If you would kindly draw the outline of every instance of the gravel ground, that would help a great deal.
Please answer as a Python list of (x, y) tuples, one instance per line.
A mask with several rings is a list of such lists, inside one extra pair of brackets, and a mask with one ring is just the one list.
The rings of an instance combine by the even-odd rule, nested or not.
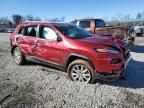
[(136, 45), (132, 47), (131, 52), (132, 58), (128, 66), (127, 71), (124, 78), (116, 82), (108, 82), (98, 81), (94, 84), (75, 83), (71, 81), (67, 78), (67, 74), (58, 70), (48, 67), (43, 66), (35, 63), (30, 63), (24, 66), (17, 66), (12, 58), (10, 54), (9, 38), (9, 34), (0, 34), (0, 108), (144, 108), (144, 37), (138, 37), (136, 40)]

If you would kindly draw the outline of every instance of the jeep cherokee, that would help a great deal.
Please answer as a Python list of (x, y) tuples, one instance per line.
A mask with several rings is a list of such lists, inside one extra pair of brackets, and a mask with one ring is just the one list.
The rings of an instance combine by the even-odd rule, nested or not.
[(25, 63), (27, 62), (25, 61), (32, 61), (52, 66), (67, 72), (68, 76), (71, 80), (76, 81), (88, 83), (93, 83), (95, 79), (101, 79), (112, 80), (119, 79), (124, 71), (125, 67), (126, 69), (126, 64), (128, 63), (129, 57), (125, 58), (122, 50), (116, 42), (107, 38), (108, 37), (97, 36), (88, 32), (83, 29), (72, 24), (66, 23), (57, 23), (39, 22), (34, 21), (30, 22), (25, 22), (20, 25), (17, 26), (15, 31), (12, 33), (10, 38), (11, 44), (11, 52), (17, 65), (21, 65)]

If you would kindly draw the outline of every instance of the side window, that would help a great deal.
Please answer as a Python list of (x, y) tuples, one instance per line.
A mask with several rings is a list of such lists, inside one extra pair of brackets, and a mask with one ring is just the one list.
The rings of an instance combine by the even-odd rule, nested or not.
[(52, 29), (49, 27), (44, 26), (40, 28), (40, 38), (49, 39), (56, 39), (57, 37), (56, 32)]
[(96, 27), (105, 27), (105, 22), (103, 20), (99, 19), (97, 19), (96, 22)]
[(22, 28), (18, 30), (18, 34), (22, 34), (23, 36), (24, 32), (24, 28)]
[(89, 28), (90, 26), (90, 21), (80, 21), (79, 24), (80, 27), (85, 28)]
[(37, 26), (35, 25), (33, 26), (29, 26), (25, 28), (24, 35), (27, 36), (36, 37)]

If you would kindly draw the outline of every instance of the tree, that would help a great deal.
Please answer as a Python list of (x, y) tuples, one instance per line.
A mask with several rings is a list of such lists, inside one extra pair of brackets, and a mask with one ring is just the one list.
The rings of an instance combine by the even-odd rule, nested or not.
[(119, 12), (119, 13), (116, 14), (116, 19), (118, 20), (122, 20), (123, 18), (123, 14)]
[(65, 22), (66, 17), (65, 19), (64, 15), (62, 18), (61, 16), (61, 22)]
[(27, 15), (26, 18), (27, 21), (34, 21), (34, 17), (31, 15)]
[(66, 17), (65, 19), (65, 17), (60, 17), (62, 18), (58, 18), (46, 19), (44, 20), (51, 22), (65, 22)]
[(40, 17), (36, 17), (35, 16), (34, 21), (41, 21), (41, 18)]
[(142, 12), (142, 18), (144, 18), (144, 12)]
[(41, 21), (41, 18), (39, 17), (35, 17), (32, 15), (28, 15), (25, 17), (26, 21)]
[(13, 25), (11, 21), (9, 19), (8, 23), (11, 29), (12, 32), (12, 27)]
[(136, 17), (138, 19), (142, 18), (142, 14), (140, 13), (138, 13)]
[(12, 15), (12, 18), (15, 24), (17, 25), (23, 22), (23, 17), (22, 16), (17, 14), (18, 15)]
[(124, 16), (124, 19), (129, 20), (130, 18), (130, 14), (128, 14)]
[(9, 21), (7, 17), (1, 17), (0, 20), (0, 24), (3, 25), (7, 24), (8, 22)]
[(1, 17), (0, 20), (0, 29), (2, 29), (8, 27), (9, 27), (8, 21), (9, 21), (7, 17)]
[(60, 22), (62, 21), (58, 18), (53, 18), (48, 20), (50, 21), (48, 22)]

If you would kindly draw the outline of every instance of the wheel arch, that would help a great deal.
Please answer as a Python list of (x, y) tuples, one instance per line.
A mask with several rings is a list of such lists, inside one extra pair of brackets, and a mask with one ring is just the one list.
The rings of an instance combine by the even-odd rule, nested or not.
[(11, 48), (11, 54), (13, 57), (13, 52), (16, 47), (17, 47), (19, 46), (15, 45)]
[(89, 57), (83, 55), (72, 53), (73, 54), (69, 54), (66, 59), (65, 62), (64, 71), (66, 72), (68, 67), (70, 63), (78, 59), (80, 59), (85, 60), (89, 62), (93, 69), (95, 69), (95, 67), (92, 61)]

